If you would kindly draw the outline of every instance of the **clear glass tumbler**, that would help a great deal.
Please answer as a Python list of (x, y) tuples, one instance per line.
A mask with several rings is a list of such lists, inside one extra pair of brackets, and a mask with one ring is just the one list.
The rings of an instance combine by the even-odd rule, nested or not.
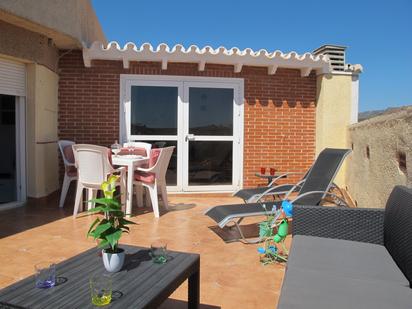
[(56, 266), (54, 263), (50, 262), (41, 262), (35, 265), (35, 286), (38, 288), (50, 288), (56, 285)]
[(153, 262), (159, 264), (163, 264), (167, 262), (167, 244), (161, 241), (157, 241), (151, 244), (151, 250), (150, 252)]
[(90, 285), (92, 304), (96, 306), (103, 306), (107, 305), (111, 302), (112, 296), (112, 280), (110, 276), (108, 275), (96, 275), (90, 279)]

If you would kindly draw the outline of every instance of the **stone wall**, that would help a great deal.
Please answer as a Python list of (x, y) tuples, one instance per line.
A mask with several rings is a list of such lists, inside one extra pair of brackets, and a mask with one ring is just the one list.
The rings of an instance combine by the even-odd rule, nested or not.
[(40, 33), (53, 40), (58, 48), (81, 48), (83, 44), (89, 45), (95, 41), (106, 42), (105, 36), (90, 1), (86, 0), (2, 0), (0, 3), (0, 19), (6, 22), (28, 30), (33, 32)]
[(347, 159), (347, 169), (346, 180), (347, 188), (356, 203), (359, 207), (374, 207), (383, 208), (392, 189), (396, 185), (401, 185), (412, 186), (412, 107), (408, 107), (389, 114), (378, 116), (351, 126), (349, 129), (349, 147), (352, 147), (353, 152)]
[(43, 65), (53, 71), (57, 73), (58, 57), (58, 49), (52, 44), (50, 42), (47, 36), (18, 27), (0, 20), (0, 54), (4, 55), (31, 63), (32, 62)]

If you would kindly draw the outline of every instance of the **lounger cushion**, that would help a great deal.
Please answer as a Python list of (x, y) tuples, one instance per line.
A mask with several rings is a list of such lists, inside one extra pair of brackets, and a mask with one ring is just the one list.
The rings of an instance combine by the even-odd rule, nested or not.
[(367, 308), (410, 308), (412, 303), (412, 293), (407, 280), (389, 254), (385, 247), (379, 245), (343, 240), (297, 235), (293, 239), (291, 252), (283, 285), (278, 307), (279, 309), (300, 308), (314, 309)]

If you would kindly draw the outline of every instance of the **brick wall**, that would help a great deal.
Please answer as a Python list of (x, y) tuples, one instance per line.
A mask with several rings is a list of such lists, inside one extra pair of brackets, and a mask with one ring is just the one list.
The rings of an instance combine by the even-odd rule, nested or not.
[(174, 75), (243, 78), (245, 82), (244, 157), (244, 186), (249, 187), (264, 183), (253, 175), (262, 167), (274, 167), (282, 171), (304, 172), (312, 163), (315, 153), (315, 121), (316, 77), (313, 71), (309, 77), (300, 77), (300, 70), (286, 69), (278, 69), (275, 75), (267, 75), (267, 68), (244, 66), (241, 73), (234, 73), (233, 66), (207, 64), (204, 72), (199, 72), (197, 64), (181, 63), (168, 63), (168, 70), (161, 70), (161, 63), (149, 62), (130, 63), (130, 69), (124, 69), (121, 61), (94, 61), (91, 68), (84, 68), (81, 51), (71, 51), (61, 57), (59, 65), (60, 69), (59, 94), (59, 139), (73, 139), (78, 143), (91, 143), (109, 146), (119, 135), (119, 102), (120, 74)]

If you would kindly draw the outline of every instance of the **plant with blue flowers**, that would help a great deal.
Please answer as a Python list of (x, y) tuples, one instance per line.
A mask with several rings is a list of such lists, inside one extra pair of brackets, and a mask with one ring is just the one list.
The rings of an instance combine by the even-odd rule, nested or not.
[[(260, 255), (260, 260), (263, 265), (279, 262), (287, 262), (288, 255), (288, 251), (286, 247), (285, 242), (289, 227), (288, 218), (292, 217), (293, 210), (293, 206), (290, 202), (286, 200), (282, 202), (280, 209), (276, 209), (275, 204), (271, 212), (267, 212), (266, 220), (259, 224), (259, 236), (263, 241), (265, 247), (259, 247), (258, 251)], [(267, 211), (266, 205), (262, 204), (263, 208)]]

